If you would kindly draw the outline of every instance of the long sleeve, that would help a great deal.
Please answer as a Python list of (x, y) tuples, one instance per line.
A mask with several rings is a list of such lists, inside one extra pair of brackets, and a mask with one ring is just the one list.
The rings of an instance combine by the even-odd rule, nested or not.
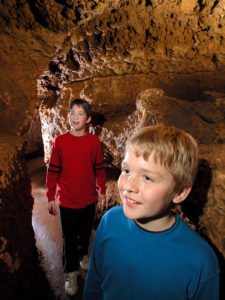
[(208, 280), (204, 282), (199, 284), (196, 294), (191, 298), (189, 299), (194, 300), (219, 300), (219, 273), (212, 277)]
[(46, 178), (46, 182), (47, 192), (46, 194), (49, 202), (55, 199), (56, 189), (58, 181), (60, 177), (61, 171), (62, 169), (61, 162), (57, 147), (57, 141), (56, 139), (53, 143), (53, 145), (50, 159), (47, 170)]
[(105, 181), (106, 183), (106, 178), (105, 169), (104, 165), (102, 152), (101, 147), (100, 141), (98, 145), (98, 146), (96, 159), (94, 167), (96, 175), (96, 183), (98, 187), (101, 194), (105, 194), (106, 190)]

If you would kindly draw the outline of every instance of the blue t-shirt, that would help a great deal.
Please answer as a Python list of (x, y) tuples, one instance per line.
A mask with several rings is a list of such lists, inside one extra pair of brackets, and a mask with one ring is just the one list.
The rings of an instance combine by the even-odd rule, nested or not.
[(175, 224), (168, 230), (161, 232), (152, 232), (146, 231), (138, 226), (134, 220), (131, 220), (124, 216), (123, 207), (114, 207), (107, 212), (102, 219), (99, 226), (93, 243), (91, 260), (85, 284), (83, 299), (88, 300), (182, 300), (219, 300), (219, 268), (217, 258), (208, 243), (198, 234), (187, 225), (177, 215)]

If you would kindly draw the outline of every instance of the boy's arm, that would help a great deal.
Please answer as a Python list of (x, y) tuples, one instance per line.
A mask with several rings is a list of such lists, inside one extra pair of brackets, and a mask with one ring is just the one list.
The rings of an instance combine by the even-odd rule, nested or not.
[(52, 149), (51, 155), (47, 169), (46, 180), (47, 193), (46, 193), (49, 204), (48, 205), (49, 212), (51, 213), (50, 210), (53, 212), (55, 211), (55, 197), (57, 184), (60, 177), (61, 171), (62, 170), (60, 158), (57, 150), (56, 141), (54, 141)]
[(57, 212), (55, 200), (51, 200), (53, 201), (49, 201), (48, 204), (48, 210), (51, 215), (57, 215)]
[(102, 221), (101, 221), (98, 228), (93, 242), (91, 256), (90, 264), (86, 278), (85, 283), (83, 295), (83, 300), (103, 300), (103, 296), (101, 287), (103, 274), (103, 264), (102, 266), (103, 259), (103, 255), (102, 251), (103, 249), (101, 246), (101, 239), (104, 234), (103, 235), (102, 226)]
[(200, 283), (196, 294), (191, 298), (189, 299), (194, 300), (219, 300), (219, 272), (218, 274), (206, 281), (202, 283)]
[(98, 193), (98, 205), (99, 207), (103, 207), (106, 199), (105, 195)]

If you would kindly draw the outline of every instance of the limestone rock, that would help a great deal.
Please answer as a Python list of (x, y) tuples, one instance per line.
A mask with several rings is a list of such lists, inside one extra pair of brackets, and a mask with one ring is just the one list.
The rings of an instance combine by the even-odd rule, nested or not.
[[(202, 182), (203, 188), (198, 185), (191, 198), (193, 204), (198, 212), (197, 216), (184, 205), (182, 213), (186, 213), (189, 220), (208, 237), (220, 253), (225, 257), (224, 240), (224, 183), (225, 97), (225, 9), (224, 0), (215, 1), (137, 0), (126, 1), (116, 0), (76, 1), (40, 0), (34, 1), (18, 0), (0, 1), (0, 47), (1, 51), (0, 90), (0, 104), (1, 116), (0, 120), (1, 144), (0, 172), (1, 180), (0, 194), (5, 195), (0, 204), (2, 214), (5, 218), (9, 211), (15, 218), (16, 225), (22, 221), (13, 209), (14, 195), (19, 196), (17, 205), (25, 202), (29, 207), (26, 211), (26, 220), (31, 241), (33, 240), (30, 216), (30, 204), (25, 201), (31, 197), (28, 189), (21, 194), (18, 186), (29, 185), (24, 177), (20, 154), (26, 142), (27, 146), (26, 153), (39, 147), (42, 139), (46, 164), (49, 158), (53, 139), (67, 130), (67, 107), (72, 98), (81, 97), (91, 102), (95, 113), (90, 131), (98, 136), (102, 141), (108, 176), (108, 189), (106, 209), (120, 203), (116, 185), (126, 140), (134, 130), (142, 126), (160, 123), (178, 126), (191, 133), (198, 141), (200, 145), (202, 163), (198, 180)], [(8, 239), (5, 233), (1, 236), (0, 257), (5, 259), (4, 270), (20, 270), (21, 260), (17, 242), (11, 233)], [(29, 140), (38, 145), (33, 148)], [(198, 207), (197, 197), (202, 205)]]
[(43, 271), (40, 266), (40, 263), (35, 243), (34, 231), (31, 225), (31, 220), (33, 204), (33, 199), (31, 195), (31, 184), (23, 155), (23, 142), (22, 138), (11, 136), (0, 136), (0, 154), (1, 158), (0, 163), (0, 230), (0, 292), (2, 299), (37, 299), (41, 297), (48, 299), (53, 299), (52, 293), (48, 285)]

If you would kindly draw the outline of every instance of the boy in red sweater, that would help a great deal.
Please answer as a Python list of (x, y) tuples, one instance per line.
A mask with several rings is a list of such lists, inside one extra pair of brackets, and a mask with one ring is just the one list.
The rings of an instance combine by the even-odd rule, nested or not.
[(87, 101), (80, 99), (76, 99), (71, 102), (68, 111), (68, 119), (71, 129), (70, 131), (57, 137), (53, 143), (52, 151), (47, 171), (46, 182), (49, 213), (53, 215), (57, 214), (55, 199), (56, 193), (59, 205), (63, 242), (63, 263), (64, 271), (67, 275), (65, 283), (65, 290), (70, 295), (74, 295), (77, 291), (77, 280), (79, 265), (84, 269), (88, 269), (89, 262), (88, 249), (95, 213), (95, 207), (97, 199), (96, 184), (99, 189), (98, 195), (99, 205), (103, 205), (105, 198), (105, 193), (106, 189), (105, 184), (106, 179), (100, 142), (97, 137), (87, 132), (87, 126), (91, 120), (91, 106)]

